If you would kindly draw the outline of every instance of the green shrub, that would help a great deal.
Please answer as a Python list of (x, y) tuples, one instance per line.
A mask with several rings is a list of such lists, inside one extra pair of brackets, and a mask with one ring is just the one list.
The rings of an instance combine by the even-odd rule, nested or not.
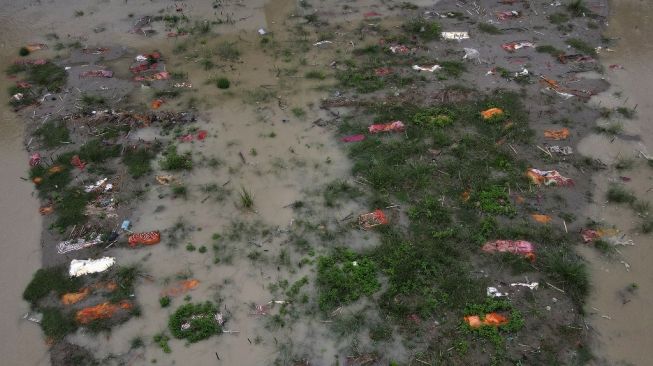
[(29, 55), (30, 53), (29, 49), (25, 47), (21, 47), (19, 50), (19, 55), (24, 57)]
[(43, 268), (36, 271), (32, 279), (23, 292), (23, 298), (27, 301), (34, 305), (41, 299), (47, 296), (53, 290), (58, 296), (68, 292), (75, 292), (81, 287), (82, 282), (79, 278), (73, 277), (69, 277), (65, 267), (53, 267), (49, 268)]
[(230, 82), (227, 78), (223, 77), (217, 79), (216, 84), (219, 89), (228, 89), (230, 86)]
[(634, 194), (623, 187), (616, 184), (612, 184), (608, 189), (606, 196), (609, 202), (620, 203), (627, 203), (631, 204), (635, 202), (636, 198)]
[(323, 256), (318, 258), (318, 262), (317, 283), (319, 295), (319, 306), (321, 310), (327, 311), (342, 304), (346, 304), (357, 300), (362, 296), (367, 295), (371, 295), (380, 288), (380, 284), (377, 279), (376, 274), (377, 270), (375, 264), (369, 259), (359, 255), (348, 249), (337, 248), (333, 255), (326, 257)]
[(42, 142), (46, 148), (53, 148), (62, 145), (66, 142), (70, 142), (70, 137), (68, 128), (66, 126), (65, 122), (61, 121), (49, 121), (44, 124), (35, 131), (35, 134), (40, 137)]
[(156, 156), (149, 148), (145, 147), (139, 148), (135, 147), (133, 148), (127, 148), (122, 158), (122, 162), (126, 165), (129, 173), (134, 178), (138, 178), (145, 175), (151, 171), (151, 160)]
[(441, 29), (440, 25), (436, 22), (427, 20), (422, 18), (416, 18), (406, 22), (403, 26), (404, 30), (410, 33), (417, 35), (426, 40), (435, 40), (441, 38)]
[(45, 335), (59, 341), (66, 335), (75, 331), (77, 327), (71, 314), (64, 314), (60, 309), (50, 307), (43, 310), (43, 319), (41, 323), (41, 326)]
[(164, 154), (164, 158), (159, 162), (162, 169), (171, 171), (182, 170), (192, 170), (193, 164), (190, 152), (188, 152), (182, 155), (178, 154), (176, 146), (170, 145)]
[(169, 306), (171, 302), (171, 298), (167, 296), (164, 296), (159, 299), (160, 306), (163, 308), (165, 308)]
[[(203, 303), (192, 303), (186, 304), (178, 308), (169, 318), (169, 328), (174, 337), (181, 339), (186, 339), (188, 342), (193, 343), (206, 339), (214, 335), (222, 333), (222, 329), (216, 320), (215, 317), (218, 312), (217, 306), (210, 302)], [(188, 324), (191, 326), (187, 329), (182, 329), (182, 324)]]

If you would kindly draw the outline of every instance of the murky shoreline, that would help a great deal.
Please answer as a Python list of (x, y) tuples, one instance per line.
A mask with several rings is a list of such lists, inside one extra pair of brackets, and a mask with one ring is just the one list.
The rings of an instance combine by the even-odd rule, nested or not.
[[(2, 263), (3, 279), (12, 279), (11, 283), (3, 282), (3, 288), (11, 291), (3, 302), (3, 325), (4, 334), (19, 334), (10, 342), (3, 342), (3, 353), (15, 356), (8, 364), (48, 364), (47, 353), (39, 328), (16, 319), (16, 314), (28, 308), (20, 299), (23, 288), (40, 262), (38, 234), (41, 226), (36, 198), (29, 198), (32, 187), (16, 178), (25, 175), (25, 155), (22, 145), (21, 126), (10, 110), (3, 106), (3, 121), (13, 121), (3, 127), (3, 185), (2, 212), (12, 212), (11, 216), (3, 215), (0, 227), (14, 227), (14, 232), (5, 236), (5, 249), (11, 256), (5, 256)], [(598, 354), (612, 360), (645, 365), (648, 359), (640, 350), (653, 342), (646, 327), (653, 322), (648, 311), (653, 288), (645, 280), (651, 277), (646, 260), (651, 241), (647, 236), (636, 236), (637, 247), (624, 249), (623, 260), (631, 266), (628, 272), (620, 261), (606, 261), (594, 252), (583, 251), (592, 264), (595, 290), (588, 305), (591, 321), (600, 336)], [(581, 152), (596, 153), (607, 163), (618, 154), (623, 154), (646, 148), (652, 140), (650, 126), (640, 122), (652, 115), (653, 108), (646, 99), (636, 97), (647, 95), (648, 80), (636, 75), (652, 75), (646, 61), (651, 54), (650, 47), (640, 48), (649, 33), (644, 27), (646, 16), (642, 20), (642, 30), (635, 33), (630, 32), (635, 15), (653, 14), (653, 9), (641, 10), (632, 2), (613, 4), (613, 18), (609, 32), (624, 39), (615, 46), (615, 54), (601, 55), (606, 66), (616, 63), (622, 64), (626, 70), (607, 71), (613, 85), (612, 90), (624, 90), (619, 104), (638, 105), (639, 119), (626, 126), (626, 131), (642, 136), (642, 142), (635, 144), (624, 143), (614, 151), (595, 150), (595, 144), (605, 144), (606, 140), (587, 140)], [(329, 149), (329, 159), (337, 162), (331, 177), (343, 176), (348, 168), (343, 156), (338, 156), (334, 145), (328, 146), (328, 140), (312, 132), (310, 142), (302, 140), (304, 133), (294, 134), (294, 127), (288, 127), (279, 121), (288, 117), (278, 110), (267, 116), (277, 121), (273, 129), (283, 137), (266, 146), (260, 146), (262, 140), (256, 131), (262, 125), (253, 125), (247, 136), (230, 135), (228, 123), (222, 122), (221, 128), (227, 127), (223, 145), (217, 145), (215, 152), (221, 152), (236, 143), (245, 154), (254, 148), (271, 161), (290, 147), (302, 156), (324, 157), (319, 149)], [(271, 220), (268, 224), (282, 226), (289, 222), (292, 216), (289, 210), (279, 212), (278, 208), (297, 200), (297, 191), (320, 181), (300, 172), (293, 181), (275, 182), (275, 196), (263, 204), (258, 214)], [(604, 220), (634, 234), (636, 221), (629, 217), (628, 209), (616, 209), (599, 204), (589, 206), (587, 216)], [(266, 283), (250, 273), (238, 273), (228, 270), (222, 275), (226, 278), (237, 278), (251, 285), (221, 289), (222, 294), (239, 294), (250, 303), (261, 299), (257, 291)], [(103, 352), (108, 353), (126, 348), (127, 337), (149, 325), (166, 323), (159, 312), (153, 319), (145, 317), (116, 332), (112, 341), (104, 345)], [(152, 215), (158, 204), (151, 207), (146, 205), (137, 213), (136, 228), (146, 229), (167, 220), (172, 224), (177, 215)], [(250, 154), (246, 166), (238, 168), (241, 181), (255, 181), (268, 166), (256, 167), (259, 159)], [(247, 355), (252, 359), (226, 359), (227, 364), (258, 364), (275, 351), (270, 343)], [(646, 166), (635, 172), (629, 172), (633, 189), (643, 196), (647, 195), (650, 182)], [(234, 119), (241, 118), (248, 113), (235, 107), (222, 107), (205, 115), (206, 120)], [(139, 288), (138, 298), (152, 300), (143, 302), (144, 312), (149, 315), (148, 308), (158, 307), (158, 287), (146, 285)], [(221, 212), (194, 210), (192, 202), (186, 209), (193, 212), (191, 216), (199, 217), (199, 226), (210, 227)], [(290, 2), (285, 2), (282, 7), (265, 7), (269, 30), (275, 27), (271, 22), (280, 22)], [(615, 294), (631, 283), (640, 284), (639, 293), (626, 306)], [(270, 189), (270, 181), (262, 180), (250, 188), (257, 197), (265, 196)], [(175, 358), (182, 360), (198, 350), (174, 346)], [(262, 22), (261, 15), (244, 19), (244, 28), (252, 30)], [(594, 197), (600, 202), (608, 182), (599, 177)], [(235, 323), (255, 334), (257, 326), (249, 321), (235, 319)], [(3, 48), (7, 63), (11, 60), (17, 46), (13, 43)], [(198, 174), (188, 178), (195, 182), (208, 182), (216, 176)], [(233, 149), (226, 157), (228, 164), (235, 165), (240, 158)], [(202, 360), (208, 364), (212, 362), (211, 342), (203, 346), (201, 352), (211, 355), (211, 360)], [(221, 339), (221, 347), (239, 347), (226, 337)], [(216, 288), (204, 288), (197, 296), (211, 296)], [(294, 100), (303, 103), (318, 96), (308, 94)], [(124, 41), (133, 47), (147, 47), (145, 42)], [(104, 34), (91, 36), (94, 42), (107, 41)], [(174, 257), (159, 254), (158, 260), (174, 262)], [(318, 152), (299, 149), (303, 146), (316, 146)], [(325, 163), (308, 159), (301, 166)], [(168, 275), (184, 271), (184, 268), (170, 268)], [(312, 334), (313, 329), (300, 329), (296, 334)], [(217, 219), (224, 225), (228, 224), (228, 215)], [(20, 246), (20, 252), (13, 249), (17, 243), (33, 243)], [(319, 110), (309, 111), (311, 117), (319, 117)], [(209, 233), (200, 234), (201, 240), (208, 240)], [(246, 119), (255, 120), (261, 116), (250, 115)], [(89, 342), (82, 337), (78, 341), (82, 344)], [(137, 261), (144, 258), (134, 257), (129, 260)], [(148, 334), (158, 331), (151, 327)], [(212, 218), (202, 224), (202, 218)], [(285, 164), (299, 164), (289, 160)], [(322, 350), (325, 360), (328, 352)], [(121, 340), (120, 331), (126, 332)], [(79, 28), (91, 26), (83, 23)]]

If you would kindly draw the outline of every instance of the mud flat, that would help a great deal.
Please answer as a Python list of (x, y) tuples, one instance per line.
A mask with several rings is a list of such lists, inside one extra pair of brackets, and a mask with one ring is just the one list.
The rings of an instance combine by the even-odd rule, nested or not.
[[(8, 67), (11, 104), (25, 123), (25, 143), (31, 162), (29, 176), (41, 201), (43, 266), (23, 292), (47, 337), (53, 364), (278, 364), (282, 365), (461, 364), (584, 364), (601, 359), (589, 347), (606, 339), (591, 332), (598, 320), (586, 303), (593, 282), (577, 247), (586, 245), (588, 254), (618, 252), (637, 232), (596, 219), (591, 203), (602, 201), (601, 183), (593, 184), (592, 173), (628, 169), (627, 162), (590, 154), (581, 139), (593, 130), (602, 132), (594, 139), (629, 140), (627, 133), (599, 119), (636, 114), (635, 108), (595, 102), (609, 87), (605, 76), (620, 70), (602, 67), (598, 59), (615, 46), (601, 36), (608, 10), (607, 3), (495, 2), (311, 2), (303, 1), (175, 3), (164, 2), (79, 4), (71, 1), (65, 4), (27, 4), (14, 9), (18, 18), (35, 19), (27, 43), (37, 43)], [(619, 187), (611, 196), (646, 218), (647, 205)], [(81, 275), (78, 260), (85, 260), (95, 274)]]

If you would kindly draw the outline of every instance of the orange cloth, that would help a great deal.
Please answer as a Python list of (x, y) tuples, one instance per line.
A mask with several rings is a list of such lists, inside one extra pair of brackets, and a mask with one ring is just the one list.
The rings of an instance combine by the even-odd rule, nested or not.
[(151, 107), (152, 109), (156, 109), (160, 108), (164, 101), (160, 99), (157, 99), (151, 102)]
[(504, 114), (503, 110), (502, 110), (498, 108), (491, 108), (481, 112), (481, 114), (484, 120), (487, 120), (492, 118), (496, 116), (500, 116)]
[(87, 324), (95, 320), (102, 319), (107, 319), (112, 317), (119, 309), (130, 310), (133, 306), (130, 302), (124, 301), (118, 304), (112, 304), (107, 302), (94, 306), (85, 308), (77, 311), (76, 316), (76, 321), (81, 324)]
[(150, 231), (152, 232), (137, 233), (130, 235), (128, 239), (128, 243), (131, 247), (135, 247), (139, 244), (146, 245), (152, 245), (160, 243), (160, 231)]
[(568, 128), (561, 128), (563, 129), (555, 130), (545, 130), (543, 135), (547, 138), (555, 140), (563, 140), (568, 138), (570, 134), (570, 132)]
[(537, 222), (542, 224), (546, 224), (550, 222), (552, 219), (550, 216), (542, 214), (531, 214), (531, 217)]
[(506, 317), (500, 314), (494, 312), (486, 314), (483, 320), (481, 320), (479, 315), (474, 315), (464, 316), (464, 321), (472, 328), (479, 328), (482, 326), (493, 326), (498, 327), (506, 324), (510, 321)]
[(182, 281), (176, 285), (168, 288), (162, 291), (162, 296), (169, 296), (174, 297), (182, 294), (194, 289), (199, 285), (200, 281), (196, 279), (186, 280)]
[(71, 293), (67, 293), (61, 296), (61, 302), (65, 305), (71, 305), (76, 303), (86, 298), (90, 294), (90, 290), (89, 288), (85, 288), (80, 291), (81, 292)]

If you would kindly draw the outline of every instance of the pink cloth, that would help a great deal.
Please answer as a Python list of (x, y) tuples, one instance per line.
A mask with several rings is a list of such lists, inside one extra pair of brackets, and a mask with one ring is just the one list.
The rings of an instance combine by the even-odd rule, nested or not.
[(364, 140), (365, 138), (365, 136), (361, 134), (356, 134), (358, 135), (352, 135), (341, 138), (341, 141), (344, 142), (348, 143), (349, 142), (359, 142)]

